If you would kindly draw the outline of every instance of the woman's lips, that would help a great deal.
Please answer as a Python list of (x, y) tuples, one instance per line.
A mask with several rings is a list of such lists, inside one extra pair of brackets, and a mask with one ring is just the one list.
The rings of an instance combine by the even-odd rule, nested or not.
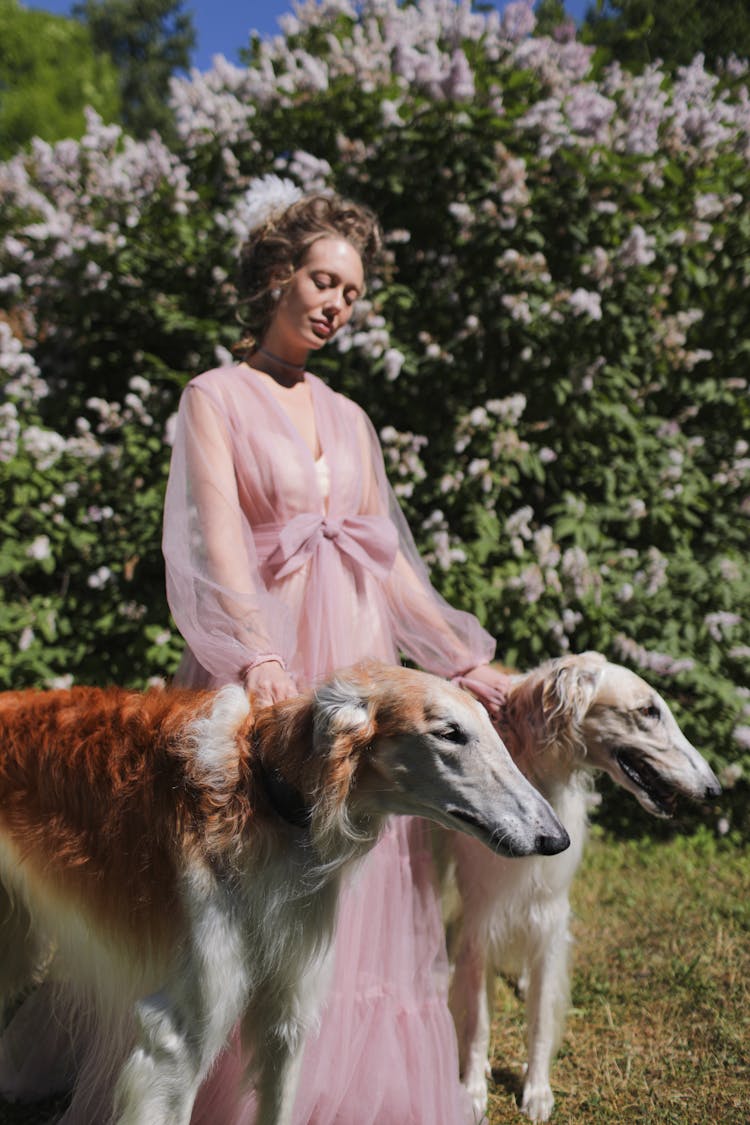
[(333, 333), (333, 327), (328, 321), (312, 320), (312, 329), (315, 334), (322, 338), (328, 339)]

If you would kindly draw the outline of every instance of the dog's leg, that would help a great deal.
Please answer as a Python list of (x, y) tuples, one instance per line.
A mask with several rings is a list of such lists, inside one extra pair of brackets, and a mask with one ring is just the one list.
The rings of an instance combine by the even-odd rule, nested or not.
[(491, 979), (494, 985), (494, 973), (488, 973), (486, 946), (476, 930), (464, 925), (453, 974), (449, 997), (449, 1004), (455, 1025), (458, 1042), (460, 1077), (471, 1098), (473, 1111), (477, 1121), (482, 1120), (487, 1106), (487, 1081), (491, 1023), (488, 993)]
[(120, 1125), (188, 1125), (194, 1101), (202, 1075), (200, 1029), (165, 993), (158, 993), (138, 1002), (135, 1008), (137, 1038), (135, 1047), (127, 1060), (116, 1085), (114, 1120)]
[(528, 965), (528, 991), (526, 1001), (528, 1048), (528, 1065), (525, 1078), (521, 1109), (532, 1121), (543, 1122), (549, 1119), (554, 1102), (550, 1081), (551, 1064), (561, 1039), (569, 1000), (569, 904), (565, 894), (549, 907), (544, 930), (538, 937), (538, 945)]
[(309, 987), (301, 994), (293, 987), (279, 1009), (278, 994), (272, 998), (265, 996), (257, 997), (257, 1006), (245, 1013), (241, 1025), (241, 1037), (244, 1054), (251, 1053), (252, 1061), (250, 1071), (246, 1078), (252, 1078), (257, 1093), (258, 1103), (256, 1125), (290, 1125), (303, 1056), (304, 1041), (310, 1013), (316, 1009), (304, 1006), (304, 993), (308, 992), (308, 999), (317, 998), (318, 990), (309, 978), (315, 976), (313, 971), (307, 981), (298, 983)]
[(115, 1090), (115, 1122), (119, 1125), (188, 1125), (200, 1083), (229, 1039), (230, 1034), (246, 1003), (248, 981), (242, 963), (243, 949), (235, 926), (228, 918), (221, 891), (212, 898), (212, 884), (199, 908), (194, 911), (192, 942), (173, 965), (162, 990), (138, 1001), (134, 1007), (136, 1043), (121, 1071)]
[(293, 955), (286, 960), (286, 979), (273, 978), (254, 998), (253, 1006), (246, 1011), (241, 1022), (241, 1037), (245, 1051), (252, 1054), (252, 1065), (248, 1077), (253, 1079), (258, 1096), (258, 1111), (256, 1125), (291, 1125), (295, 1099), (303, 1059), (305, 1039), (311, 1027), (315, 1026), (323, 997), (327, 992), (334, 964), (333, 950), (329, 947), (315, 953), (314, 957), (294, 964)]
[(260, 1046), (256, 1044), (256, 1086), (258, 1098), (258, 1109), (256, 1125), (290, 1125), (303, 1055), (302, 1043), (295, 1050), (285, 1037), (271, 1036)]

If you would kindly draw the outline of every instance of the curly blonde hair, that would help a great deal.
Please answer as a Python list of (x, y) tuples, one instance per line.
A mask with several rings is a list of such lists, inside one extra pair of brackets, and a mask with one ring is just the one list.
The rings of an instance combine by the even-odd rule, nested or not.
[(245, 335), (231, 350), (241, 359), (254, 350), (262, 339), (273, 317), (280, 295), (304, 260), (309, 249), (319, 238), (334, 237), (346, 239), (358, 252), (362, 260), (365, 276), (370, 274), (380, 255), (382, 247), (382, 233), (376, 216), (370, 209), (336, 195), (312, 194), (303, 197), (251, 233), (241, 248), (237, 279), (238, 301), (237, 318), (245, 330)]

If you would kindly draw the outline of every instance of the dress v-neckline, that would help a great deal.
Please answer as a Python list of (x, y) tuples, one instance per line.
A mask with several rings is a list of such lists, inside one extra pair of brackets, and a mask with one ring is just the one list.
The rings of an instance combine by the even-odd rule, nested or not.
[(322, 440), (316, 403), (316, 396), (314, 378), (307, 370), (303, 374), (303, 380), (309, 389), (313, 418), (316, 446), (319, 451), (317, 456), (313, 451), (289, 413), (256, 369), (246, 363), (242, 365), (261, 389), (263, 394), (273, 403), (274, 407), (283, 418), (288, 428), (296, 440), (306, 452), (314, 466), (325, 457), (325, 448)]

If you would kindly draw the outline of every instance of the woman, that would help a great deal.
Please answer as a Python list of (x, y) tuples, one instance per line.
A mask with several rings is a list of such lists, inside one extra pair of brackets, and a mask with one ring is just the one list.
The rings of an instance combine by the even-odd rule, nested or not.
[[(242, 362), (202, 374), (188, 385), (181, 401), (164, 516), (164, 547), (170, 608), (188, 647), (178, 678), (184, 685), (205, 686), (240, 680), (261, 704), (283, 699), (332, 671), (368, 657), (397, 663), (401, 652), (432, 673), (467, 677), (488, 700), (501, 698), (505, 679), (487, 666), (495, 645), (472, 616), (450, 608), (433, 589), (387, 482), (377, 436), (362, 409), (306, 371), (307, 357), (327, 344), (348, 321), (380, 242), (377, 223), (369, 211), (334, 196), (304, 196), (254, 230), (241, 252), (240, 293), (250, 334), (242, 344)], [(447, 1007), (443, 937), (423, 822), (397, 818), (344, 894), (336, 936), (334, 974), (318, 1032), (308, 1040), (295, 1113), (297, 1125), (425, 1123), (451, 1125), (470, 1120), (470, 1111), (458, 1081), (454, 1035)], [(241, 1059), (226, 1058), (203, 1092), (194, 1118), (207, 1123), (252, 1122), (252, 1095), (239, 1105), (237, 1089)]]

